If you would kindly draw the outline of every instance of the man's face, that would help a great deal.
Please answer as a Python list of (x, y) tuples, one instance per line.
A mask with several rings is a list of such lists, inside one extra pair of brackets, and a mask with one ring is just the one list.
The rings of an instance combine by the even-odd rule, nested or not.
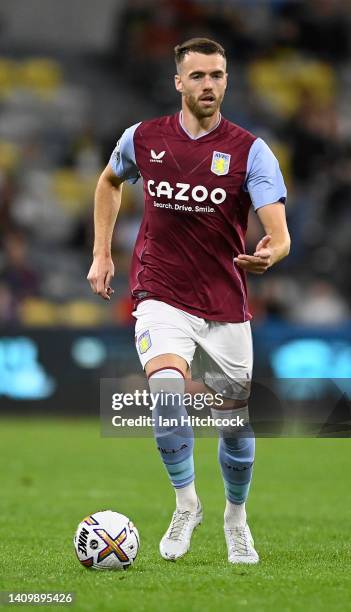
[(178, 73), (175, 77), (175, 85), (177, 90), (181, 93), (185, 103), (194, 115), (199, 119), (212, 116), (218, 111), (222, 102), (227, 84), (226, 59), (219, 54), (206, 55), (201, 53), (189, 52), (184, 58), (178, 69)]

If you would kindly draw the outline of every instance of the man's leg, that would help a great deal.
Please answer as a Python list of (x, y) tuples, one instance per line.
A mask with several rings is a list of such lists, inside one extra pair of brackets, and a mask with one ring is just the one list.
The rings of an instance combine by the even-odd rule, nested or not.
[[(224, 484), (226, 499), (226, 505), (224, 515), (224, 529), (228, 550), (228, 560), (232, 563), (244, 563), (253, 564), (259, 561), (258, 555), (254, 548), (254, 543), (246, 518), (246, 509), (245, 505), (248, 495), (252, 477), (255, 449), (255, 438), (248, 421), (248, 411), (247, 402), (234, 401), (233, 408), (224, 410), (212, 409), (212, 416), (218, 420), (219, 438), (218, 453)], [(221, 427), (220, 422), (224, 419), (229, 419), (235, 423), (240, 419), (245, 424), (236, 428), (225, 426)]]
[[(154, 429), (157, 446), (175, 492), (177, 509), (182, 510), (195, 511), (197, 507), (197, 497), (194, 482), (195, 477), (193, 456), (194, 438), (191, 425), (181, 425), (181, 418), (188, 415), (182, 401), (184, 393), (185, 379), (188, 374), (188, 365), (184, 359), (177, 355), (169, 354), (159, 356), (152, 359), (146, 364), (145, 369), (148, 378), (150, 390), (153, 394), (164, 392), (163, 401), (159, 401), (153, 413), (156, 425)], [(163, 420), (171, 418), (176, 419), (178, 424), (170, 426), (161, 425)], [(165, 393), (169, 394), (167, 402), (165, 397)]]
[(233, 408), (225, 410), (212, 409), (212, 414), (219, 422), (223, 419), (229, 419), (233, 421), (240, 420), (245, 424), (236, 428), (224, 427), (219, 426), (219, 433), (218, 456), (223, 478), (226, 498), (227, 502), (224, 515), (225, 523), (233, 527), (246, 525), (246, 516), (245, 503), (247, 499), (252, 478), (255, 449), (255, 440), (253, 432), (248, 422), (248, 408), (246, 402), (233, 402)]
[(189, 550), (192, 533), (194, 529), (202, 520), (202, 510), (196, 493), (194, 481), (195, 476), (194, 471), (193, 451), (194, 441), (193, 432), (190, 425), (182, 424), (182, 417), (187, 417), (187, 412), (183, 404), (185, 377), (189, 376), (189, 370), (187, 362), (182, 357), (172, 354), (165, 354), (154, 358), (147, 362), (145, 369), (149, 382), (150, 390), (152, 394), (160, 393), (160, 398), (153, 413), (153, 417), (155, 421), (154, 432), (158, 449), (175, 491), (176, 499), (176, 510), (173, 515), (171, 523), (160, 543), (160, 553), (166, 560), (175, 560), (181, 557)]
[[(219, 433), (219, 461), (223, 477), (226, 500), (224, 516), (224, 529), (228, 550), (228, 560), (233, 563), (258, 563), (258, 556), (253, 546), (253, 541), (246, 519), (246, 502), (252, 477), (255, 448), (254, 434), (249, 424), (248, 405), (253, 360), (251, 330), (249, 322), (236, 324), (208, 322), (208, 330), (196, 339), (201, 347), (200, 360), (203, 382), (214, 392), (222, 394), (223, 404), (212, 407), (212, 415), (217, 421)], [(239, 419), (244, 425), (229, 427), (220, 424), (224, 419), (233, 421)]]
[[(194, 327), (201, 327), (204, 321), (160, 301), (150, 299), (140, 303), (133, 314), (136, 319), (135, 336), (137, 349), (141, 363), (148, 377), (151, 391), (155, 393), (163, 389), (169, 393), (166, 399), (161, 395), (154, 411), (153, 417), (175, 418), (169, 425), (160, 424), (157, 418), (154, 430), (157, 445), (175, 492), (176, 500), (176, 508), (170, 525), (160, 544), (160, 552), (164, 558), (174, 560), (184, 555), (189, 550), (192, 531), (202, 520), (202, 510), (196, 494), (194, 481), (193, 446), (193, 433), (191, 427), (181, 421), (181, 416), (187, 416), (183, 401), (184, 391), (184, 379), (190, 375), (188, 366), (192, 361), (196, 346), (194, 338)], [(172, 402), (172, 395), (176, 398)]]

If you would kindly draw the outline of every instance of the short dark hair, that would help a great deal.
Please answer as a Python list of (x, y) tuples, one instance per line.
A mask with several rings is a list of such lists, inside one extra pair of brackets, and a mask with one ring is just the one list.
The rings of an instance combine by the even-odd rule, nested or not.
[(226, 58), (225, 50), (220, 44), (213, 40), (206, 38), (192, 38), (179, 45), (174, 48), (175, 56), (175, 61), (177, 68), (182, 62), (186, 54), (193, 52), (201, 53), (206, 55), (219, 54), (225, 58)]

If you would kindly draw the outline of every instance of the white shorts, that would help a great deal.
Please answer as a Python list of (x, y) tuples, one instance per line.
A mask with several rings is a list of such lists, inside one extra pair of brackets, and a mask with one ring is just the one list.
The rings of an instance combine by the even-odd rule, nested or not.
[(252, 339), (250, 322), (236, 323), (227, 323), (211, 321), (198, 317), (158, 300), (149, 299), (140, 302), (133, 314), (136, 319), (135, 334), (136, 346), (143, 369), (150, 359), (168, 353), (176, 354), (184, 358), (191, 368), (192, 378), (202, 378), (206, 385), (217, 392), (234, 399), (248, 399), (250, 392), (250, 383), (252, 374), (253, 358)]

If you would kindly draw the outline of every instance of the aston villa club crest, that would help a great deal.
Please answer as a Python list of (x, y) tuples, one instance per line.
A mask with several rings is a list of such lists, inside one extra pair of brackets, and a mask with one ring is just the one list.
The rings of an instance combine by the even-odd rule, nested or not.
[(213, 153), (211, 167), (211, 171), (215, 174), (219, 176), (228, 174), (229, 170), (231, 155), (222, 152), (214, 151)]
[(138, 346), (140, 354), (147, 352), (151, 346), (152, 345), (149, 331), (147, 330), (140, 335), (138, 339)]

